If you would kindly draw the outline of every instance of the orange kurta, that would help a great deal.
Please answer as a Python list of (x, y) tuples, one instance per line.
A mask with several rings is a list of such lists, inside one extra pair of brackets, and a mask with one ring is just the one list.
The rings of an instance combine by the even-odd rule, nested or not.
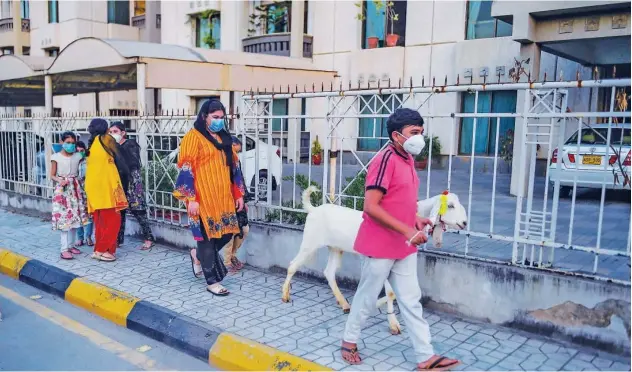
[[(208, 238), (219, 238), (226, 234), (239, 234), (239, 228), (236, 215), (235, 200), (244, 197), (239, 187), (230, 182), (230, 170), (226, 163), (226, 159), (223, 151), (219, 150), (200, 133), (193, 128), (184, 137), (180, 146), (178, 165), (180, 172), (174, 193), (175, 197), (186, 202), (195, 200), (199, 203), (199, 217), (189, 217), (192, 231), (196, 240), (202, 240), (198, 230), (202, 226)], [(233, 153), (236, 165), (238, 161), (237, 155)]]

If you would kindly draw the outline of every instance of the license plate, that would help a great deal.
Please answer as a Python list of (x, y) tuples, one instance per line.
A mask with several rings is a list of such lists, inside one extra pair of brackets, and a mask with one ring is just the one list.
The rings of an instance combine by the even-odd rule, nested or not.
[(601, 156), (593, 155), (584, 155), (582, 160), (582, 164), (585, 165), (601, 165)]

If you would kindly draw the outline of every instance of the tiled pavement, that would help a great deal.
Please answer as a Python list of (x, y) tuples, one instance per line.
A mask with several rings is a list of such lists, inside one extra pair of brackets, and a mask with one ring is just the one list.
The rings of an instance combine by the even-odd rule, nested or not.
[[(128, 243), (118, 251), (118, 261), (111, 263), (97, 262), (89, 258), (88, 248), (84, 247), (85, 254), (72, 261), (63, 261), (58, 258), (59, 237), (50, 228), (49, 222), (0, 210), (0, 245), (22, 254), (35, 258), (95, 281), (132, 294), (175, 311), (280, 349), (337, 369), (354, 370), (414, 370), (414, 356), (406, 335), (393, 336), (389, 334), (385, 313), (380, 313), (370, 319), (363, 333), (363, 342), (359, 346), (364, 359), (364, 365), (352, 367), (343, 363), (338, 352), (341, 335), (346, 317), (336, 304), (328, 286), (298, 279), (293, 282), (293, 303), (285, 304), (280, 301), (282, 276), (246, 269), (241, 274), (228, 278), (224, 283), (233, 293), (226, 298), (214, 297), (205, 292), (204, 281), (192, 277), (189, 259), (185, 252), (158, 245), (150, 252), (138, 251), (140, 241), (128, 238)], [(463, 360), (462, 370), (605, 370), (630, 371), (630, 359), (574, 347), (552, 340), (509, 329), (457, 318), (427, 310), (426, 316), (431, 326), (436, 352)], [(352, 299), (352, 291), (343, 291), (346, 297)]]

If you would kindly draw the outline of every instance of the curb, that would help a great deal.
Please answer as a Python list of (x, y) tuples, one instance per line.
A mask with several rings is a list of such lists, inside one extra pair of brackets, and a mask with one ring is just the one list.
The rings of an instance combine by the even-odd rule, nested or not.
[(131, 295), (85, 279), (40, 261), (0, 248), (0, 273), (13, 278), (61, 298), (73, 304), (110, 321), (165, 344), (194, 357), (208, 362), (212, 366), (224, 370), (235, 371), (332, 371), (329, 368), (243, 337), (225, 332), (217, 327), (203, 325), (193, 319)]

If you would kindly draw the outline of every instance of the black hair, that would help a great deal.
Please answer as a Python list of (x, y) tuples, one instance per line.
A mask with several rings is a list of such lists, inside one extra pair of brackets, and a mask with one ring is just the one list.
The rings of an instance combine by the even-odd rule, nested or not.
[(76, 148), (83, 148), (87, 150), (87, 148), (84, 142), (82, 141), (77, 141), (76, 144)]
[(235, 145), (240, 145), (241, 147), (242, 143), (241, 140), (237, 137), (239, 136), (233, 135), (232, 138), (232, 143)]
[(411, 126), (418, 126), (423, 127), (424, 121), (419, 112), (408, 108), (399, 108), (392, 113), (389, 117), (387, 121), (387, 130), (389, 137), (390, 141), (394, 140), (392, 136), (393, 132), (401, 132), (404, 127)]
[(110, 128), (115, 127), (119, 129), (121, 131), (127, 131), (125, 126), (123, 122), (117, 121), (118, 122), (113, 122), (110, 126)]
[(89, 156), (89, 151), (95, 139), (99, 136), (107, 133), (108, 127), (107, 121), (101, 118), (95, 118), (91, 120), (91, 121), (88, 127), (88, 131), (91, 136), (88, 142), (88, 146), (86, 149), (86, 156)]
[(70, 131), (66, 131), (61, 134), (60, 140), (63, 142), (68, 138), (72, 138), (75, 142), (77, 141), (77, 137), (76, 134)]

